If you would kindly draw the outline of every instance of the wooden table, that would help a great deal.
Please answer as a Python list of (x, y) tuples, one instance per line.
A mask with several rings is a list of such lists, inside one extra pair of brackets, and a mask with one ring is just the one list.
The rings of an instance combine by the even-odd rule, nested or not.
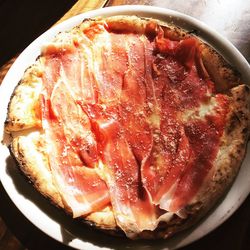
[[(152, 5), (170, 8), (180, 11), (195, 17), (205, 22), (214, 28), (231, 41), (250, 62), (250, 41), (249, 37), (250, 27), (250, 5), (249, 1), (239, 0), (221, 0), (199, 1), (193, 0), (189, 1), (179, 0), (175, 1), (167, 0), (111, 0), (107, 1), (83, 0), (79, 1), (69, 0), (43, 0), (38, 3), (31, 0), (0, 0), (0, 67), (0, 83), (8, 69), (15, 60), (15, 55), (23, 50), (33, 39), (46, 30), (53, 24), (59, 21), (60, 22), (72, 16), (89, 10), (109, 6), (128, 4), (141, 4)], [(0, 183), (0, 250), (45, 249), (71, 249), (54, 240), (39, 230), (25, 218), (12, 202), (8, 196)], [(233, 216), (211, 233), (194, 243), (186, 247), (187, 250), (194, 250), (198, 249), (209, 250), (211, 249), (244, 250), (250, 249), (250, 195)]]

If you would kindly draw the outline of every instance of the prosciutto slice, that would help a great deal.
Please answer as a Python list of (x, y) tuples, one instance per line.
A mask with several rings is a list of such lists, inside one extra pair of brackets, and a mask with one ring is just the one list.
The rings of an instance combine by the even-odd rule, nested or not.
[(128, 68), (124, 75), (122, 92), (120, 100), (120, 122), (124, 129), (125, 136), (127, 141), (131, 148), (139, 164), (146, 160), (150, 153), (152, 146), (152, 139), (153, 141), (151, 130), (149, 124), (147, 120), (148, 112), (146, 87), (145, 82), (145, 62), (144, 47), (143, 43), (138, 35), (128, 35), (124, 43), (128, 57)]
[(93, 71), (98, 87), (99, 99), (99, 103), (118, 102), (121, 93), (123, 82), (124, 73), (127, 69), (127, 54), (124, 48), (124, 41), (126, 41), (126, 35), (122, 34), (110, 34), (103, 26), (97, 25), (94, 30), (96, 32), (93, 32), (93, 27), (91, 27), (91, 33), (85, 31), (84, 37), (89, 40), (92, 45), (93, 68), (94, 72)]
[[(167, 38), (162, 39), (158, 37), (156, 40), (157, 45), (156, 48), (164, 55), (157, 55), (154, 59), (151, 53), (149, 53), (145, 42), (146, 67), (149, 72), (147, 74), (147, 85), (150, 102), (153, 103), (154, 109), (153, 114), (159, 122), (154, 122), (152, 128), (154, 140), (152, 150), (150, 156), (142, 167), (142, 180), (145, 187), (149, 193), (153, 203), (166, 211), (177, 213), (193, 198), (198, 191), (211, 168), (211, 162), (215, 159), (222, 127), (216, 127), (215, 123), (212, 126), (210, 120), (207, 116), (204, 120), (192, 121), (182, 120), (186, 111), (196, 107), (208, 100), (211, 96), (211, 87), (207, 80), (200, 77), (197, 70), (195, 58), (199, 57), (197, 45), (197, 41), (192, 38), (177, 42), (170, 43)], [(209, 155), (209, 160), (202, 160), (206, 153)], [(150, 63), (154, 64), (150, 73)], [(211, 131), (210, 126), (214, 127)]]
[[(144, 42), (145, 46), (146, 81), (147, 95), (147, 100), (152, 107), (150, 117), (151, 127), (153, 138), (153, 143), (150, 155), (142, 166), (143, 184), (150, 195), (153, 203), (168, 211), (171, 200), (176, 183), (185, 169), (189, 159), (190, 149), (188, 140), (185, 134), (184, 128), (181, 123), (177, 118), (175, 107), (172, 103), (175, 94), (169, 86), (171, 80), (165, 70), (166, 68), (166, 64), (161, 64), (161, 60), (166, 60), (163, 58), (154, 58), (151, 52), (151, 49), (146, 42)], [(157, 62), (158, 69), (150, 66)], [(168, 99), (164, 100), (164, 94), (169, 93)]]
[[(90, 129), (90, 124), (87, 116), (77, 104), (77, 100), (74, 99), (77, 87), (73, 79), (79, 79), (80, 72), (72, 71), (73, 76), (69, 76), (69, 72), (67, 72), (67, 77), (62, 77), (62, 73), (65, 62), (74, 56), (67, 53), (75, 53), (74, 49), (66, 52), (65, 59), (62, 53), (56, 58), (50, 54), (46, 54), (44, 85), (45, 83), (43, 109), (43, 123), (46, 133), (47, 139), (50, 143), (51, 152), (49, 155), (50, 164), (52, 172), (59, 190), (67, 205), (72, 211), (74, 217), (76, 217), (90, 213), (105, 206), (110, 202), (109, 195), (106, 184), (98, 175), (93, 167), (97, 162), (97, 148), (95, 139)], [(69, 88), (72, 83), (74, 86), (73, 91)], [(55, 71), (50, 71), (53, 64)], [(64, 103), (62, 106), (62, 99)]]
[(176, 211), (180, 209), (186, 205), (195, 195), (199, 189), (202, 185), (208, 173), (213, 167), (213, 160), (215, 159), (225, 123), (225, 118), (228, 111), (228, 99), (224, 96), (219, 94), (215, 96), (217, 105), (214, 109), (214, 113), (207, 115), (205, 120), (197, 119), (193, 119), (187, 122), (184, 127), (185, 129), (185, 133), (189, 141), (192, 150), (190, 158), (187, 167), (181, 177), (177, 182), (175, 191), (173, 196), (173, 200), (170, 206), (170, 211)]
[(91, 111), (92, 115), (95, 114), (92, 120), (94, 129), (99, 143), (99, 147), (101, 154), (101, 160), (99, 166), (99, 173), (107, 184), (110, 192), (111, 203), (117, 224), (121, 227), (128, 237), (133, 238), (138, 233), (144, 230), (154, 230), (158, 223), (156, 209), (150, 201), (148, 196), (141, 184), (140, 166), (137, 161), (127, 141), (123, 130), (116, 118), (119, 113), (115, 113), (116, 109), (111, 108), (111, 110), (96, 110), (96, 106), (94, 110)]
[[(143, 80), (144, 74), (144, 66), (143, 45), (139, 39), (139, 36), (115, 34), (109, 38), (116, 47), (109, 47), (110, 51), (122, 54), (121, 58), (115, 63), (118, 65), (125, 64), (125, 66), (117, 68), (108, 67), (109, 72), (119, 72), (115, 81), (103, 79), (102, 85), (107, 83), (106, 92), (99, 91), (99, 97), (100, 105), (82, 107), (91, 118), (92, 127), (98, 141), (99, 149), (101, 153), (101, 159), (99, 167), (99, 173), (107, 184), (110, 191), (111, 202), (113, 210), (117, 223), (129, 237), (134, 237), (134, 235), (144, 230), (154, 230), (158, 223), (157, 219), (158, 217), (156, 209), (150, 201), (149, 197), (141, 182), (141, 161), (148, 156), (150, 150), (152, 138), (149, 127), (146, 121), (146, 116), (144, 108), (145, 100), (145, 88)], [(105, 65), (106, 60), (112, 60), (112, 56), (108, 53), (99, 58), (100, 65)], [(107, 92), (111, 86), (116, 93), (115, 98), (107, 100)], [(97, 70), (96, 74), (101, 73)], [(119, 85), (117, 81), (121, 81)]]

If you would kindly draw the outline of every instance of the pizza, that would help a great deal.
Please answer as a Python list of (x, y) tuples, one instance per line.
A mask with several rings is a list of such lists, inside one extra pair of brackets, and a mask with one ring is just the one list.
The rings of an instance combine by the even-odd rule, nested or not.
[(9, 134), (11, 139), (8, 145), (11, 153), (17, 162), (17, 166), (39, 192), (67, 214), (105, 232), (134, 239), (142, 238), (146, 239), (167, 238), (197, 223), (218, 201), (227, 192), (238, 172), (246, 151), (249, 133), (250, 101), (249, 87), (241, 81), (240, 75), (218, 52), (195, 35), (172, 24), (149, 18), (142, 18), (135, 16), (113, 16), (87, 19), (77, 26), (67, 31), (59, 33), (54, 39), (42, 47), (40, 56), (26, 71), (14, 91), (9, 103), (5, 125), (5, 133)]

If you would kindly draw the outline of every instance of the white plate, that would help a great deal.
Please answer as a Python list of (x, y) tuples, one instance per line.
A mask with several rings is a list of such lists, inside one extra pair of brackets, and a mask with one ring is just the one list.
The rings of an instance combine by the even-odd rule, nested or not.
[[(36, 226), (41, 230), (53, 238), (67, 245), (81, 249), (136, 249), (173, 249), (182, 247), (202, 237), (214, 229), (227, 219), (242, 203), (250, 192), (250, 170), (248, 167), (250, 161), (249, 144), (247, 154), (240, 171), (233, 185), (230, 190), (216, 207), (199, 224), (170, 240), (150, 241), (133, 241), (125, 239), (119, 239), (105, 235), (93, 229), (84, 226), (80, 223), (73, 223), (72, 220), (52, 206), (36, 192), (31, 185), (27, 183), (17, 170), (6, 146), (0, 145), (0, 159), (1, 163), (0, 174), (1, 181), (9, 196), (23, 214)], [(3, 127), (8, 103), (11, 93), (22, 76), (25, 69), (34, 62), (40, 51), (41, 46), (45, 44), (49, 41), (60, 31), (67, 30), (81, 22), (85, 18), (100, 16), (107, 16), (123, 14), (134, 14), (146, 17), (151, 17), (174, 23), (189, 30), (198, 30), (200, 36), (214, 47), (228, 59), (233, 65), (237, 65), (237, 68), (242, 75), (245, 82), (250, 82), (250, 69), (248, 63), (235, 47), (228, 41), (211, 28), (193, 18), (171, 10), (149, 6), (120, 6), (100, 9), (76, 16), (54, 27), (43, 34), (25, 49), (15, 62), (7, 74), (0, 88), (1, 111), (0, 118), (0, 131), (3, 131)]]

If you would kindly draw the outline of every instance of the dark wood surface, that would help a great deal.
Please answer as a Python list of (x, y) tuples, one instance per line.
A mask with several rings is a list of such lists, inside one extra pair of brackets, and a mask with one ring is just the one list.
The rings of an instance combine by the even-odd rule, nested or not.
[[(209, 20), (203, 15), (201, 15), (202, 9), (207, 8), (208, 1), (186, 1), (128, 0), (116, 0), (102, 1), (48, 0), (39, 1), (25, 0), (0, 0), (0, 67), (0, 82), (6, 71), (15, 59), (15, 56), (23, 50), (29, 43), (59, 20), (61, 21), (81, 12), (100, 7), (106, 2), (106, 6), (111, 6), (125, 4), (139, 4), (154, 5), (164, 7), (170, 7), (188, 14), (194, 14), (203, 21)], [(13, 203), (10, 199), (0, 183), (0, 250), (45, 249), (72, 249), (47, 236), (26, 219)], [(223, 224), (208, 235), (186, 247), (183, 249), (190, 250), (225, 250), (250, 250), (250, 195), (246, 200), (238, 210)], [(225, 21), (226, 9), (224, 18), (222, 13), (214, 13), (222, 16), (218, 22), (218, 29), (224, 35), (229, 38), (248, 60), (250, 59), (250, 45), (249, 32), (244, 33), (249, 22), (245, 22), (244, 27), (241, 27), (232, 34), (220, 22)], [(244, 18), (250, 19), (250, 8), (249, 7)], [(224, 1), (212, 1), (209, 3), (213, 2), (223, 8), (221, 4)], [(74, 4), (77, 4), (73, 9), (69, 10)], [(240, 5), (243, 1), (238, 1)]]

